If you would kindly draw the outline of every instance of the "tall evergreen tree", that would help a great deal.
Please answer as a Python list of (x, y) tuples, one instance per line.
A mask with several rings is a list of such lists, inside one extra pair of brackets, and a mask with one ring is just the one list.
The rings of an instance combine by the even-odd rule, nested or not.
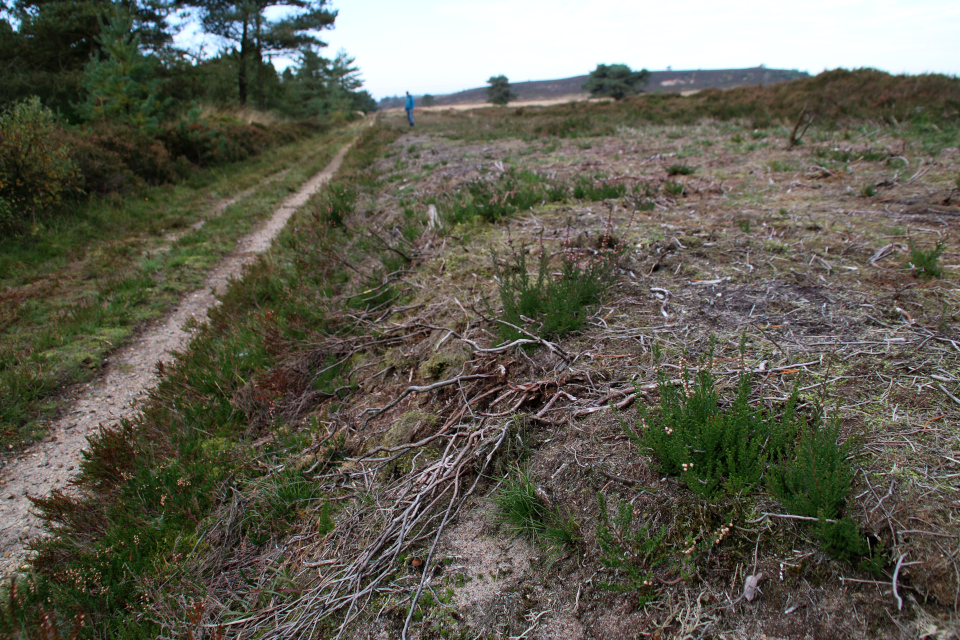
[(117, 6), (132, 19), (131, 32), (139, 38), (140, 46), (155, 52), (166, 48), (172, 40), (172, 31), (165, 21), (177, 0), (123, 0), (116, 2), (109, 0), (12, 0), (7, 11), (16, 30), (7, 31), (0, 26), (0, 40), (8, 41), (0, 50), (0, 84), (4, 85), (3, 98), (13, 100), (30, 95), (39, 95), (45, 103), (69, 116), (75, 115), (73, 106), (79, 96), (85, 66), (101, 47), (97, 39), (104, 25), (109, 23), (113, 7)]
[[(238, 51), (240, 60), (238, 68), (237, 84), (240, 103), (247, 104), (249, 97), (249, 73), (251, 66), (255, 72), (259, 107), (264, 107), (262, 64), (266, 55), (288, 53), (310, 46), (320, 47), (326, 45), (313, 33), (333, 26), (338, 11), (327, 9), (328, 0), (187, 0), (200, 9), (202, 25), (206, 31), (223, 39)], [(265, 15), (266, 7), (280, 7), (286, 9), (285, 17), (275, 20), (268, 20)]]
[(487, 89), (487, 101), (495, 105), (502, 106), (517, 98), (517, 94), (513, 93), (508, 78), (504, 75), (490, 77), (487, 82), (490, 86)]
[(288, 114), (295, 117), (315, 117), (335, 112), (370, 111), (376, 110), (376, 103), (368, 92), (359, 90), (363, 83), (358, 69), (354, 64), (355, 60), (341, 50), (333, 61), (322, 57), (312, 48), (305, 48), (300, 53), (300, 65), (296, 70), (288, 68), (283, 75), (284, 88), (287, 97), (282, 108)]
[(108, 23), (101, 19), (101, 33), (95, 38), (100, 48), (93, 55), (85, 70), (82, 85), (87, 93), (86, 100), (78, 105), (79, 114), (87, 121), (108, 119), (121, 121), (150, 130), (157, 126), (169, 99), (161, 98), (159, 62), (155, 56), (145, 56), (140, 49), (140, 36), (132, 33), (133, 19), (116, 6)]
[(645, 69), (633, 72), (627, 64), (614, 64), (610, 65), (598, 64), (597, 68), (591, 72), (588, 80), (582, 87), (594, 96), (605, 96), (620, 100), (629, 95), (639, 93), (648, 80), (650, 72)]

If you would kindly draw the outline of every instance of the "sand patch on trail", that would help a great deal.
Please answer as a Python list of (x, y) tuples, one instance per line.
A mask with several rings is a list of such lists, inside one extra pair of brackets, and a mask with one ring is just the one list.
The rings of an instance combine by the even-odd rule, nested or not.
[(229, 281), (240, 276), (244, 267), (269, 248), (272, 241), (291, 217), (338, 169), (349, 148), (349, 144), (341, 149), (327, 166), (282, 203), (265, 223), (239, 241), (235, 252), (210, 273), (202, 288), (186, 295), (167, 317), (149, 326), (138, 340), (112, 355), (101, 380), (82, 387), (79, 397), (60, 419), (52, 424), (47, 437), (7, 464), (0, 473), (0, 574), (6, 575), (19, 569), (27, 559), (29, 541), (43, 534), (40, 520), (30, 511), (31, 505), (28, 496), (43, 496), (68, 486), (70, 478), (78, 468), (87, 439), (102, 424), (109, 424), (134, 413), (145, 395), (157, 383), (156, 364), (174, 351), (183, 349), (192, 335), (182, 328), (191, 317), (203, 322), (209, 309), (217, 304), (217, 294), (224, 292)]

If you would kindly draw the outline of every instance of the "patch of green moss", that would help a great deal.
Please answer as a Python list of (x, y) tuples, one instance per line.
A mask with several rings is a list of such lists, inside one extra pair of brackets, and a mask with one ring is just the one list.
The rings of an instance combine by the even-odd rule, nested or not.
[(421, 377), (427, 380), (438, 380), (447, 375), (452, 375), (458, 372), (469, 357), (469, 352), (464, 348), (460, 346), (454, 346), (442, 349), (434, 354), (420, 365), (419, 369), (419, 373)]
[(425, 425), (429, 426), (436, 425), (437, 417), (422, 411), (415, 410), (403, 414), (391, 427), (383, 437), (381, 441), (382, 446), (389, 447), (393, 447), (410, 442), (414, 434), (420, 426)]

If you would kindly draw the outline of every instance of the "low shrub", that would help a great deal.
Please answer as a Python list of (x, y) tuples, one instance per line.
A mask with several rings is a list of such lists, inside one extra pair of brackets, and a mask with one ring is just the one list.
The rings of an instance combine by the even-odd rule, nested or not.
[[(724, 494), (742, 494), (764, 483), (791, 514), (816, 519), (816, 534), (826, 552), (840, 560), (851, 563), (878, 574), (886, 563), (882, 545), (871, 546), (856, 522), (843, 515), (854, 475), (853, 461), (860, 441), (854, 438), (839, 442), (839, 422), (825, 423), (819, 409), (808, 418), (798, 411), (798, 386), (794, 389), (781, 410), (755, 408), (750, 403), (751, 379), (748, 371), (741, 373), (733, 403), (723, 407), (707, 365), (692, 375), (682, 359), (680, 380), (670, 380), (658, 366), (658, 384), (660, 395), (660, 412), (655, 416), (642, 406), (634, 427), (622, 420), (624, 431), (640, 448), (656, 457), (662, 473), (678, 476), (695, 493), (709, 498)], [(663, 352), (654, 345), (654, 355), (659, 365)], [(741, 342), (741, 360), (745, 343)]]
[(667, 168), (667, 172), (668, 176), (687, 175), (691, 175), (695, 172), (695, 168), (688, 165), (680, 164), (674, 164)]
[(317, 206), (317, 215), (328, 225), (332, 227), (338, 227), (342, 226), (347, 216), (353, 212), (357, 196), (356, 190), (347, 184), (341, 183), (332, 183), (322, 194)]
[(88, 128), (70, 132), (68, 142), (71, 157), (78, 167), (84, 189), (89, 193), (107, 193), (126, 190), (144, 183), (156, 185), (174, 181), (178, 176), (174, 158), (161, 141), (139, 129), (126, 126), (100, 123)]
[(598, 493), (599, 517), (597, 528), (597, 542), (601, 552), (600, 562), (605, 567), (618, 573), (620, 578), (618, 582), (601, 582), (600, 587), (619, 592), (638, 591), (641, 605), (655, 599), (656, 591), (653, 585), (655, 568), (668, 558), (663, 541), (665, 534), (663, 529), (657, 532), (651, 532), (648, 526), (636, 524), (633, 505), (626, 501), (620, 503), (611, 522), (606, 499), (602, 493)]
[[(524, 318), (529, 318), (540, 324), (531, 330), (543, 337), (552, 337), (578, 330), (588, 319), (587, 307), (598, 302), (600, 297), (610, 283), (615, 263), (615, 253), (607, 248), (596, 255), (564, 254), (559, 278), (552, 277), (549, 256), (541, 247), (537, 274), (533, 280), (527, 270), (526, 250), (521, 248), (503, 268), (494, 255), (494, 268), (503, 309), (501, 319), (518, 327), (525, 323)], [(522, 333), (507, 325), (501, 325), (500, 337), (508, 341), (524, 337)]]
[(664, 189), (669, 195), (679, 196), (683, 194), (685, 190), (683, 183), (672, 181), (667, 181), (664, 185)]
[[(741, 374), (733, 403), (723, 407), (707, 362), (694, 374), (682, 360), (680, 381), (671, 381), (658, 366), (660, 413), (654, 417), (645, 407), (641, 407), (635, 430), (625, 420), (623, 426), (628, 436), (643, 449), (656, 457), (663, 473), (680, 477), (693, 492), (704, 496), (745, 491), (759, 484), (769, 462), (781, 458), (806, 420), (796, 411), (798, 393), (794, 390), (779, 417), (774, 411), (756, 408), (750, 403), (751, 375), (745, 371)], [(658, 360), (662, 355), (658, 346), (654, 352)]]
[(942, 268), (939, 263), (939, 259), (943, 252), (945, 247), (939, 241), (933, 249), (924, 249), (917, 246), (912, 240), (909, 243), (910, 255), (908, 266), (912, 268), (914, 273), (917, 277), (934, 278), (940, 278), (942, 275)]
[(18, 230), (38, 216), (52, 213), (61, 203), (63, 195), (75, 189), (77, 182), (77, 170), (61, 140), (62, 133), (52, 112), (41, 104), (37, 96), (8, 107), (0, 116), (0, 229)]
[(529, 209), (548, 198), (540, 183), (539, 177), (529, 172), (519, 172), (511, 168), (503, 172), (494, 180), (477, 179), (468, 183), (459, 201), (454, 204), (448, 218), (455, 223), (462, 223), (477, 219), (481, 219), (487, 222), (496, 222), (509, 216), (518, 211)]
[(623, 197), (626, 193), (626, 186), (621, 183), (612, 183), (605, 180), (593, 180), (586, 178), (581, 178), (579, 182), (573, 187), (573, 197), (579, 200), (600, 201)]
[(67, 144), (71, 158), (77, 167), (83, 190), (88, 194), (103, 194), (125, 191), (142, 182), (126, 164), (121, 154), (102, 145), (98, 135), (84, 135), (77, 131), (67, 133)]
[(882, 542), (872, 548), (858, 524), (849, 517), (843, 516), (854, 475), (853, 461), (860, 443), (855, 437), (839, 444), (839, 423), (835, 421), (825, 424), (817, 420), (803, 426), (791, 456), (770, 467), (767, 483), (772, 493), (791, 514), (819, 519), (815, 527), (816, 534), (826, 552), (839, 560), (859, 566), (863, 570), (879, 575), (886, 563)]
[(771, 467), (768, 484), (772, 492), (791, 513), (804, 516), (833, 519), (841, 516), (853, 477), (853, 469), (850, 460), (857, 442), (851, 439), (839, 445), (839, 422), (824, 424), (818, 415), (813, 421), (801, 425), (798, 441), (793, 449), (792, 456)]

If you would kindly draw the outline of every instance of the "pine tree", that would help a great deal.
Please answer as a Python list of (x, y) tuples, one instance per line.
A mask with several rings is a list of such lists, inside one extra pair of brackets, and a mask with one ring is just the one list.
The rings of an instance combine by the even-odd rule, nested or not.
[(153, 56), (144, 56), (140, 50), (140, 37), (132, 33), (133, 21), (130, 15), (115, 6), (107, 23), (100, 17), (101, 31), (96, 38), (99, 48), (92, 56), (84, 71), (82, 87), (87, 93), (86, 100), (77, 105), (78, 111), (85, 121), (108, 120), (117, 120), (149, 130), (157, 126), (170, 99), (160, 99), (161, 89), (158, 77), (159, 61)]
[[(248, 68), (254, 68), (259, 107), (264, 108), (263, 77), (263, 60), (272, 54), (289, 53), (309, 47), (321, 47), (326, 45), (315, 34), (323, 29), (332, 28), (338, 11), (327, 9), (328, 0), (187, 0), (187, 4), (200, 9), (202, 25), (207, 32), (222, 38), (238, 47), (239, 61), (237, 80), (240, 104), (246, 104), (249, 96)], [(265, 14), (267, 7), (284, 9), (284, 17), (270, 21)]]
[(517, 95), (512, 92), (512, 88), (507, 77), (503, 74), (498, 76), (493, 76), (486, 82), (490, 85), (487, 89), (487, 101), (495, 105), (504, 106), (510, 101), (516, 99)]
[(610, 65), (598, 64), (597, 68), (591, 73), (588, 80), (582, 87), (594, 96), (605, 96), (620, 100), (628, 95), (632, 95), (640, 92), (649, 79), (650, 72), (645, 69), (633, 72), (627, 64), (614, 64)]

